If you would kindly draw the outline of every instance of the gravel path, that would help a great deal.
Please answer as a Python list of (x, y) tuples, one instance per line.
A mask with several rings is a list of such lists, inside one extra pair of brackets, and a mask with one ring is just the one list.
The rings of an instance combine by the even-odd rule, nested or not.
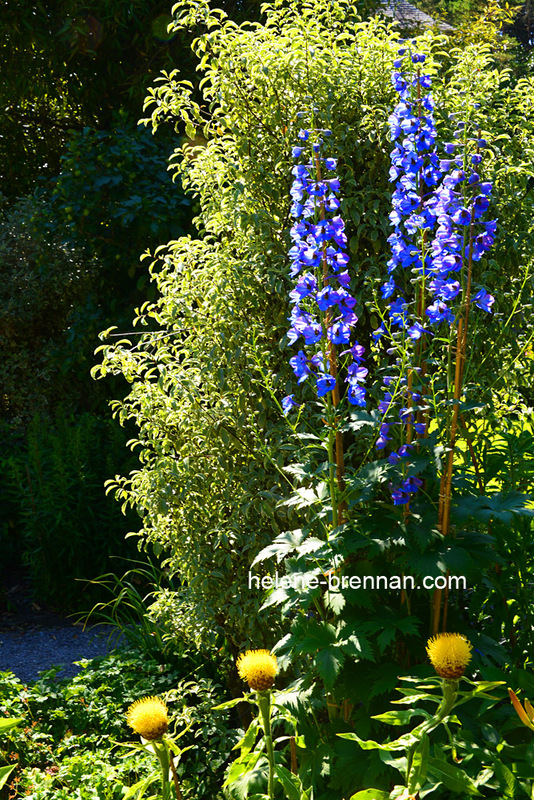
[(110, 630), (105, 630), (103, 626), (84, 631), (81, 627), (71, 625), (31, 629), (7, 630), (0, 629), (0, 672), (12, 671), (24, 684), (36, 680), (40, 672), (62, 664), (63, 670), (58, 674), (58, 678), (71, 677), (78, 673), (81, 669), (72, 663), (83, 658), (93, 658), (112, 651), (115, 638), (109, 639)]

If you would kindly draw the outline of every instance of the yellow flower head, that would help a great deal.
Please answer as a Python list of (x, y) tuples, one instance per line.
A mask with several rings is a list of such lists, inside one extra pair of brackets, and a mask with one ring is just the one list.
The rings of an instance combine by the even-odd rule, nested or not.
[(463, 635), (456, 633), (442, 633), (428, 640), (426, 649), (432, 665), (439, 676), (451, 680), (459, 679), (464, 673), (467, 664), (471, 658), (471, 653), (472, 645)]
[(127, 714), (127, 723), (133, 730), (147, 740), (155, 740), (161, 738), (168, 728), (167, 706), (160, 698), (153, 696), (149, 696), (135, 701), (129, 708)]
[(258, 691), (265, 691), (271, 688), (278, 670), (276, 657), (264, 648), (259, 650), (250, 650), (245, 653), (238, 656), (237, 663), (237, 667), (239, 675), (243, 680), (247, 681), (251, 689)]

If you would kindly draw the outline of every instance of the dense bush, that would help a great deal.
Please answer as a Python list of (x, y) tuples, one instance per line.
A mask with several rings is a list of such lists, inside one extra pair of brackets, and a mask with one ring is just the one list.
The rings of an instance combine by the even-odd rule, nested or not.
[[(390, 196), (388, 181), (389, 148), (386, 123), (393, 102), (390, 78), (396, 35), (377, 21), (361, 24), (345, 3), (289, 6), (267, 6), (265, 24), (237, 26), (206, 6), (177, 5), (179, 25), (206, 24), (207, 31), (193, 43), (203, 77), (204, 106), (196, 104), (191, 87), (173, 74), (164, 76), (147, 100), (154, 128), (173, 115), (192, 138), (203, 135), (197, 148), (187, 144), (177, 151), (174, 162), (185, 188), (200, 201), (199, 239), (182, 238), (156, 250), (150, 270), (162, 298), (140, 310), (138, 323), (159, 327), (163, 333), (145, 335), (133, 348), (127, 339), (115, 346), (106, 345), (100, 374), (122, 373), (133, 386), (127, 398), (114, 404), (118, 417), (136, 422), (141, 469), (116, 482), (117, 498), (137, 508), (144, 519), (144, 539), (169, 552), (171, 566), (183, 579), (205, 631), (222, 630), (236, 643), (252, 636), (260, 597), (247, 590), (247, 571), (256, 552), (272, 534), (291, 524), (292, 507), (276, 505), (292, 483), (284, 468), (292, 448), (292, 433), (281, 421), (279, 402), (293, 384), (285, 353), (287, 270), (290, 152), (301, 123), (299, 115), (314, 99), (317, 126), (331, 128), (344, 199), (341, 206), (353, 268), (353, 292), (360, 297), (358, 337), (367, 348), (378, 319), (369, 302), (385, 274)], [(453, 50), (445, 37), (427, 33), (421, 42), (429, 53), (441, 137), (450, 137), (453, 116), (470, 100), (482, 102), (486, 133), (491, 142), (491, 170), (498, 194), (499, 238), (495, 257), (482, 263), (480, 279), (491, 289), (500, 283), (503, 268), (509, 278), (494, 318), (481, 321), (475, 335), (481, 346), (485, 373), (495, 377), (493, 398), (502, 385), (527, 384), (516, 365), (527, 344), (528, 332), (515, 326), (515, 315), (530, 299), (529, 254), (532, 241), (532, 201), (526, 190), (534, 144), (529, 108), (532, 84), (524, 80), (514, 83), (508, 70), (495, 67), (487, 44)], [(435, 569), (436, 552), (419, 560), (419, 569)], [(363, 454), (358, 444), (351, 450), (356, 464)]]

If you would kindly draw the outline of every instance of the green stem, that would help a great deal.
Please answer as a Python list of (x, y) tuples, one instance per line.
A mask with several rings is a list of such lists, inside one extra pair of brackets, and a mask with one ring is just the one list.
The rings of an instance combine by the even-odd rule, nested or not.
[(268, 797), (272, 800), (274, 799), (274, 775), (275, 771), (274, 750), (272, 738), (271, 723), (271, 691), (265, 692), (257, 692), (257, 700), (262, 720), (264, 730), (266, 746), (267, 756), (269, 764), (268, 789)]
[(332, 508), (332, 528), (335, 529), (338, 525), (338, 510), (336, 492), (336, 470), (334, 450), (335, 438), (335, 434), (331, 426), (328, 433), (327, 447), (329, 464), (329, 486)]
[(162, 775), (162, 800), (171, 800), (171, 785), (169, 779), (169, 771), (170, 767), (169, 760), (169, 754), (166, 745), (162, 742), (153, 742), (154, 749), (160, 764)]
[(442, 686), (443, 698), (434, 716), (420, 728), (423, 732), (429, 733), (437, 727), (451, 712), (455, 706), (458, 694), (458, 688), (459, 684), (457, 680), (452, 680), (442, 679)]
[[(433, 717), (425, 723), (418, 727), (419, 741), (421, 740), (424, 734), (428, 734), (440, 725), (452, 711), (456, 704), (459, 684), (457, 680), (452, 680), (442, 679), (442, 688), (443, 696), (440, 704)], [(411, 747), (407, 754), (406, 779), (407, 786), (409, 782), (415, 750), (419, 742)]]

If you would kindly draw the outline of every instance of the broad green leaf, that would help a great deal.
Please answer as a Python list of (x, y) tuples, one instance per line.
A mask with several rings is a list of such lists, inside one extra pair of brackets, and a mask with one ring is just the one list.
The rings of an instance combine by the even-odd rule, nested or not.
[(499, 782), (499, 787), (503, 794), (503, 798), (509, 798), (512, 800), (517, 796), (518, 784), (517, 780), (509, 768), (498, 759), (496, 757), (493, 762), (493, 768), (495, 776)]
[(19, 725), (23, 720), (23, 718), (0, 718), (0, 734), (4, 733)]
[(516, 516), (534, 517), (534, 508), (532, 508), (532, 496), (518, 492), (503, 493), (498, 492), (490, 496), (464, 497), (457, 501), (454, 511), (461, 520), (470, 516), (485, 522), (495, 519), (506, 525), (510, 525)]
[(428, 757), (428, 773), (441, 782), (449, 789), (457, 794), (480, 796), (481, 794), (473, 780), (469, 777), (465, 771), (448, 763), (441, 759), (433, 757)]
[(286, 768), (281, 765), (275, 765), (275, 773), (283, 787), (287, 800), (301, 800), (302, 790), (302, 785), (299, 777), (293, 774)]
[(14, 770), (16, 765), (12, 766), (8, 765), (6, 766), (0, 767), (0, 790), (4, 786), (13, 770)]
[(429, 750), (430, 746), (428, 734), (424, 733), (421, 738), (419, 743), (414, 750), (410, 773), (408, 781), (408, 789), (411, 794), (414, 794), (420, 790), (425, 781), (428, 769)]
[(250, 793), (261, 793), (262, 789), (266, 787), (269, 767), (267, 759), (262, 753), (252, 753), (243, 759), (238, 759), (230, 768), (225, 782), (223, 788), (229, 787), (231, 796), (240, 800), (246, 800)]
[(351, 796), (350, 800), (388, 800), (390, 794), (381, 790), (373, 789), (367, 789), (358, 792)]

